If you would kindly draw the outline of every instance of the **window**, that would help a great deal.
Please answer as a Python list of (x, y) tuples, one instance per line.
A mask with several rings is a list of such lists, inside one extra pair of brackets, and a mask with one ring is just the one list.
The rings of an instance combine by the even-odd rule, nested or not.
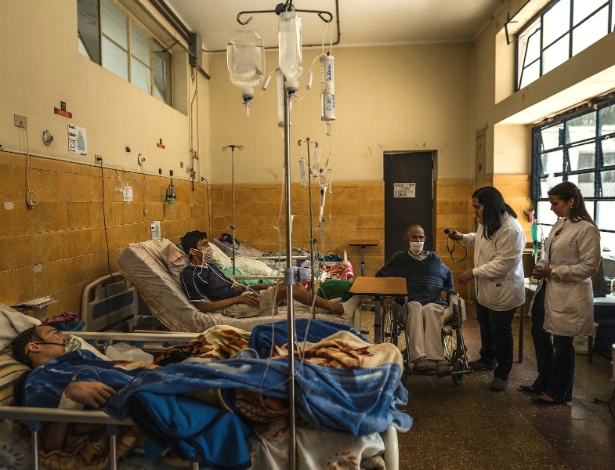
[(586, 108), (547, 124), (532, 129), (533, 146), (532, 153), (532, 197), (536, 202), (536, 215), (545, 229), (545, 236), (556, 219), (550, 208), (547, 192), (552, 187), (562, 181), (571, 181), (579, 187), (586, 203), (587, 208), (600, 229), (603, 248), (615, 253), (615, 175), (615, 99), (608, 99), (590, 108)]
[(600, 39), (613, 31), (615, 23), (615, 0), (555, 0), (549, 4), (548, 8), (541, 13), (538, 18), (521, 31), (517, 38), (517, 90), (523, 88), (590, 46)]
[(130, 15), (111, 0), (78, 0), (78, 46), (81, 54), (163, 102), (171, 105), (171, 53)]

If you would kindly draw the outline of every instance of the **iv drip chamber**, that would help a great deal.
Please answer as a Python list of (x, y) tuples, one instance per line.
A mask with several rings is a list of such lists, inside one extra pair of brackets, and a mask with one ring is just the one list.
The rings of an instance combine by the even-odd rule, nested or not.
[(334, 75), (334, 57), (328, 53), (320, 57), (321, 67), (321, 121), (332, 121), (336, 119), (335, 114), (335, 98)]
[(229, 36), (227, 44), (227, 65), (231, 82), (240, 88), (243, 99), (246, 104), (254, 98), (254, 88), (262, 82), (264, 77), (265, 65), (264, 40), (255, 30), (234, 30)]
[(302, 63), (302, 25), (301, 18), (297, 15), (296, 11), (287, 11), (280, 13), (278, 26), (279, 38), (279, 66), (286, 80), (285, 87), (291, 93), (296, 92), (299, 87), (298, 80), (301, 75), (303, 70)]

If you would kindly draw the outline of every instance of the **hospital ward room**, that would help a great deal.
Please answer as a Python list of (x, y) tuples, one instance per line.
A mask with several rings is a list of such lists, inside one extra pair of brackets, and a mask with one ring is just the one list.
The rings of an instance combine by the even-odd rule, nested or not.
[(0, 99), (0, 470), (239, 470), (610, 469), (615, 461), (615, 50), (615, 0), (56, 0), (0, 1), (2, 66)]

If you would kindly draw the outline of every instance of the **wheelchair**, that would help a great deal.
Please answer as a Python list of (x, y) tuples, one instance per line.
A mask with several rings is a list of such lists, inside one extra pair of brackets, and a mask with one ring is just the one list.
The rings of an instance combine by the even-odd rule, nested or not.
[[(450, 375), (455, 385), (461, 384), (465, 375), (471, 373), (472, 369), (469, 365), (466, 346), (463, 338), (462, 323), (465, 318), (465, 303), (456, 291), (443, 290), (443, 298), (451, 308), (450, 315), (445, 321), (441, 330), (441, 335), (444, 357), (450, 370)], [(403, 382), (411, 375), (435, 375), (435, 371), (426, 373), (413, 371), (413, 366), (410, 361), (409, 348), (409, 343), (406, 333), (405, 321), (407, 316), (401, 313), (406, 311), (405, 298), (397, 298), (404, 302), (403, 310), (399, 305), (398, 301), (391, 298), (383, 299), (381, 306), (382, 338), (385, 342), (390, 342), (401, 349), (404, 363)], [(398, 303), (397, 309), (392, 303)]]

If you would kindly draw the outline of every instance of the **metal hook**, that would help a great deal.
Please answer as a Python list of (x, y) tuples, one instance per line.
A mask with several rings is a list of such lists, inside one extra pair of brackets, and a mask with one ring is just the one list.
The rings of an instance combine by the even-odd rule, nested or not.
[[(253, 18), (251, 15), (246, 21), (242, 21), (241, 18), (242, 15), (254, 14), (263, 13), (275, 13), (279, 15), (281, 12), (293, 10), (297, 12), (311, 13), (315, 13), (319, 16), (322, 21), (326, 23), (330, 23), (333, 19), (333, 14), (327, 11), (313, 10), (296, 10), (290, 1), (290, 10), (282, 9), (278, 11), (277, 7), (276, 10), (266, 10), (246, 11), (242, 11), (237, 14), (237, 22), (244, 26), (248, 24)], [(284, 7), (286, 5), (279, 4)]]

